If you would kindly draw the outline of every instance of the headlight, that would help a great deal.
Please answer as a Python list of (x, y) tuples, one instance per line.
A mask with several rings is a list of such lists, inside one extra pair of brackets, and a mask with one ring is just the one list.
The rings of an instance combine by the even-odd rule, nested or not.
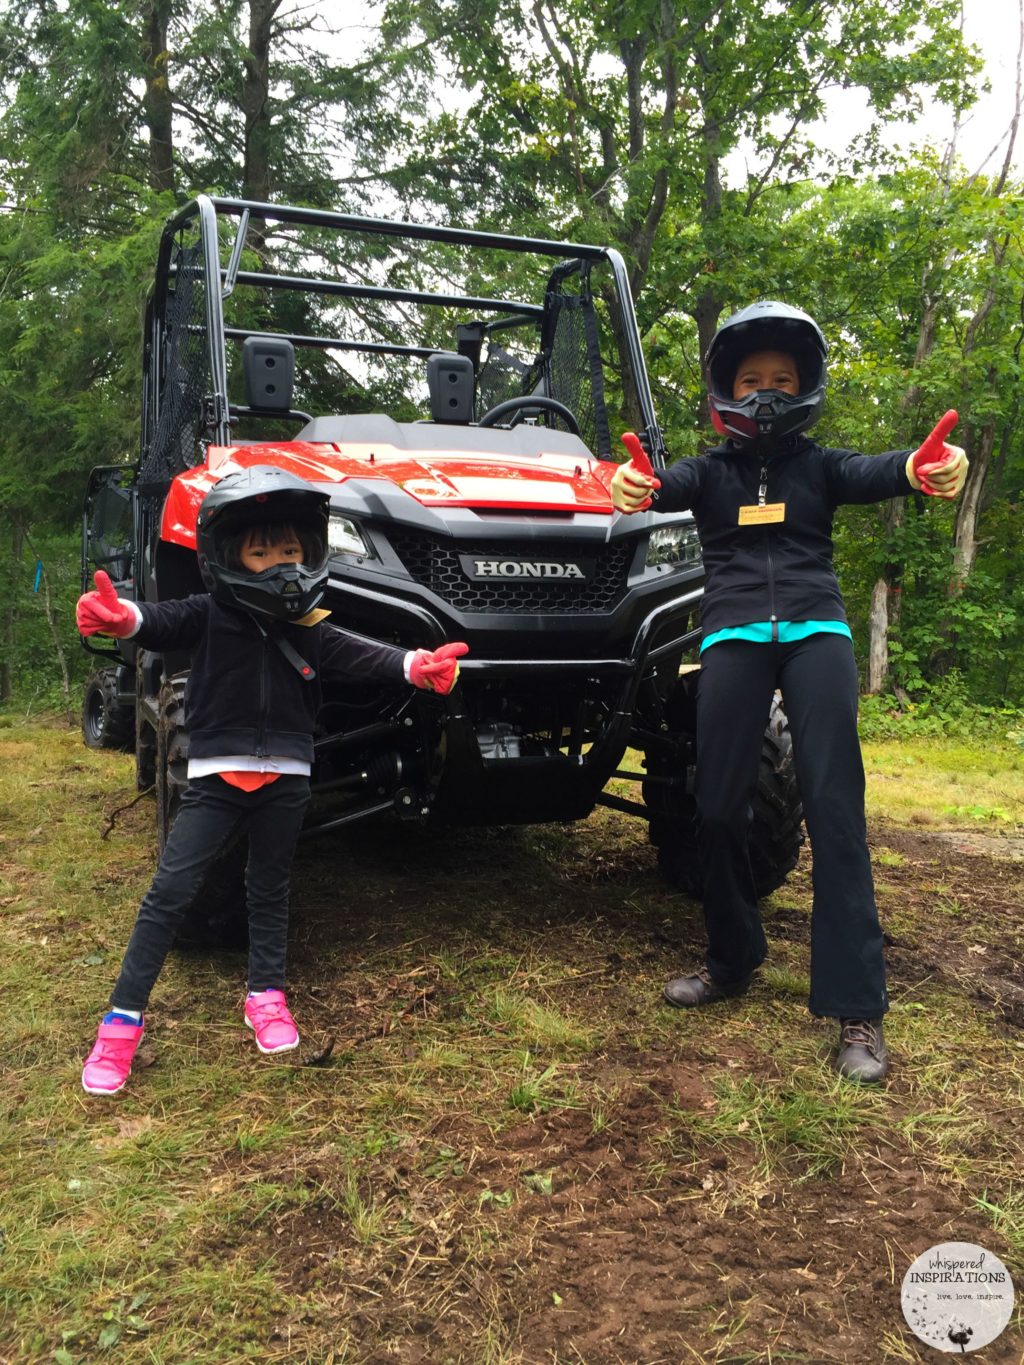
[(652, 531), (649, 538), (646, 562), (648, 566), (662, 565), (673, 566), (681, 566), (699, 563), (702, 557), (700, 542), (696, 528), (691, 524), (679, 524), (659, 528)]
[(329, 518), (328, 533), (328, 544), (331, 554), (347, 554), (365, 557), (375, 557), (374, 552), (365, 539), (357, 524), (349, 518), (332, 512)]

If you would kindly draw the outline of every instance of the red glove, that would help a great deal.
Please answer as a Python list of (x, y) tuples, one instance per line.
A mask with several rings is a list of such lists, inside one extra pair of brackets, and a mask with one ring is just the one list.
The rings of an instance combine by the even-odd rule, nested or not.
[(409, 666), (409, 679), (415, 687), (447, 695), (452, 689), (459, 675), (458, 658), (469, 652), (469, 645), (463, 642), (453, 642), (444, 645), (433, 651), (419, 649), (415, 651)]
[(119, 638), (131, 635), (135, 630), (138, 618), (129, 604), (119, 599), (107, 573), (98, 569), (94, 576), (96, 590), (84, 594), (79, 598), (76, 609), (76, 621), (80, 635), (102, 634)]
[[(914, 476), (925, 494), (947, 497), (954, 496), (960, 489), (966, 476), (966, 460), (961, 449), (947, 445), (945, 439), (958, 422), (957, 410), (948, 410), (919, 448), (911, 457), (907, 474)], [(955, 462), (957, 469), (948, 471), (948, 476), (941, 481), (941, 487), (934, 485), (928, 477), (950, 462)]]
[(632, 432), (624, 432), (621, 438), (630, 456), (626, 463), (619, 465), (611, 482), (610, 488), (613, 506), (621, 512), (630, 513), (646, 510), (652, 505), (651, 491), (661, 488), (660, 480), (656, 478), (648, 456), (636, 434)]
[[(650, 478), (654, 478), (654, 471), (647, 453), (644, 449), (639, 437), (634, 432), (623, 432), (620, 438), (626, 447), (633, 465), (637, 471)], [(660, 482), (656, 481), (655, 486), (660, 488)]]

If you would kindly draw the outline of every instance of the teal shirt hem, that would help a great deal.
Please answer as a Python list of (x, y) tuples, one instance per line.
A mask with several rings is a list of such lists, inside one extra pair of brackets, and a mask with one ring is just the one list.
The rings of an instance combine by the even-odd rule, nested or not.
[[(819, 621), (777, 622), (777, 640), (781, 643), (792, 643), (818, 633), (831, 633), (841, 635), (852, 640), (852, 634), (846, 622), (835, 620)], [(757, 622), (746, 625), (718, 630), (708, 637), (701, 643), (700, 654), (716, 643), (727, 640), (740, 640), (756, 643), (772, 643), (772, 622)]]

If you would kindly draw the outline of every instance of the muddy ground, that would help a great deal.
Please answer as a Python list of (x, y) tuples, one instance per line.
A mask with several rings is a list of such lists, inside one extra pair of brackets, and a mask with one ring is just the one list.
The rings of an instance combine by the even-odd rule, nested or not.
[[(739, 1122), (734, 1139), (720, 1144), (697, 1137), (700, 1119), (715, 1110), (721, 1077), (778, 1094), (789, 1054), (774, 1048), (780, 1010), (816, 1050), (825, 1076), (832, 1031), (766, 984), (697, 1018), (672, 1014), (655, 1041), (642, 1028), (664, 978), (700, 961), (700, 909), (661, 888), (649, 849), (615, 818), (583, 832), (461, 832), (441, 847), (420, 836), (395, 844), (386, 833), (349, 839), (344, 858), (310, 845), (299, 859), (294, 973), (296, 1003), (341, 1049), (371, 1046), (383, 1027), (404, 1032), (412, 1057), (419, 1028), (465, 1010), (465, 990), (429, 965), (441, 952), (465, 952), (468, 940), (549, 964), (550, 1002), (579, 1018), (619, 1016), (619, 1040), (583, 1055), (573, 1076), (609, 1097), (598, 1124), (592, 1106), (540, 1108), (496, 1129), (455, 1104), (374, 1168), (375, 1191), (413, 1208), (414, 1235), (386, 1257), (355, 1248), (341, 1216), (325, 1207), (289, 1214), (265, 1233), (289, 1289), (310, 1302), (312, 1318), (278, 1325), (279, 1345), (343, 1321), (366, 1362), (576, 1361), (591, 1365), (692, 1361), (866, 1362), (927, 1359), (936, 1353), (913, 1338), (900, 1315), (900, 1283), (913, 1257), (940, 1241), (978, 1242), (1012, 1262), (1014, 1251), (974, 1200), (987, 1151), (1012, 1151), (1022, 1123), (1019, 1081), (1001, 1098), (998, 1084), (978, 1087), (978, 1113), (964, 1115), (978, 1044), (960, 1045), (961, 1010), (978, 1019), (997, 1044), (1024, 1047), (1024, 867), (1014, 841), (888, 828), (872, 829), (893, 999), (928, 1037), (929, 1066), (946, 1064), (959, 1085), (946, 1140), (917, 1144), (897, 1125), (922, 1105), (910, 1064), (898, 1049), (877, 1123), (862, 1120), (853, 1141), (816, 1158), (795, 1127), (793, 1144), (758, 1144)], [(765, 909), (774, 959), (806, 972), (811, 859), (805, 850), (800, 869)], [(977, 1358), (1018, 1365), (1024, 1355), (1019, 1319)], [(408, 955), (409, 939), (418, 940), (422, 966), (389, 979), (365, 964)], [(328, 1146), (307, 1156), (312, 1184), (329, 1179), (333, 1153)], [(367, 918), (338, 920), (338, 885), (348, 901), (373, 905)], [(490, 1196), (516, 1189), (513, 1227)], [(329, 1271), (346, 1245), (353, 1261), (341, 1287)], [(944, 1118), (941, 1100), (930, 1116), (940, 1134)]]
[[(174, 954), (154, 995), (131, 1089), (113, 1105), (79, 1093), (80, 1049), (113, 973), (154, 860), (152, 798), (137, 799), (121, 755), (89, 757), (62, 740), (9, 813), (18, 830), (0, 835), (7, 954), (46, 995), (22, 1035), (9, 1139), (24, 1167), (10, 1215), (29, 1228), (12, 1305), (31, 1299), (7, 1330), (0, 1299), (0, 1363), (97, 1360), (100, 1335), (145, 1300), (137, 1336), (126, 1328), (110, 1360), (323, 1365), (681, 1365), (682, 1361), (859, 1365), (933, 1358), (906, 1326), (899, 1306), (902, 1278), (917, 1255), (943, 1241), (977, 1242), (1008, 1263), (1018, 1287), (1018, 1316), (978, 1360), (1024, 1363), (1024, 848), (1019, 838), (873, 824), (870, 833), (890, 978), (892, 1075), (880, 1093), (836, 1083), (828, 1066), (835, 1027), (806, 1013), (812, 854), (763, 906), (771, 956), (747, 996), (695, 1013), (662, 1005), (663, 981), (702, 959), (701, 907), (664, 886), (641, 824), (603, 810), (577, 826), (439, 832), (389, 824), (301, 844), (294, 874), (289, 996), (304, 1043), (285, 1063), (259, 1058), (239, 1021), (246, 966), (242, 954)], [(130, 1258), (110, 1271), (102, 1249), (123, 1233), (117, 1199), (123, 1181), (127, 1207), (143, 1210)]]

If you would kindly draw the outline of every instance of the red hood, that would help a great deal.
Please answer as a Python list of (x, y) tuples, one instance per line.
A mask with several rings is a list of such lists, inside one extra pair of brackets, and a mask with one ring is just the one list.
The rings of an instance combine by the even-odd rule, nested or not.
[(195, 521), (204, 495), (219, 478), (233, 469), (268, 463), (316, 484), (344, 483), (349, 478), (388, 480), (427, 507), (505, 508), (532, 511), (586, 512), (610, 515), (612, 511), (608, 487), (616, 466), (612, 462), (581, 462), (562, 454), (546, 454), (528, 459), (487, 456), (471, 457), (462, 452), (431, 451), (415, 457), (390, 445), (344, 445), (286, 442), (234, 448), (210, 447), (207, 463), (174, 479), (163, 512), (161, 535), (165, 540), (195, 548)]

